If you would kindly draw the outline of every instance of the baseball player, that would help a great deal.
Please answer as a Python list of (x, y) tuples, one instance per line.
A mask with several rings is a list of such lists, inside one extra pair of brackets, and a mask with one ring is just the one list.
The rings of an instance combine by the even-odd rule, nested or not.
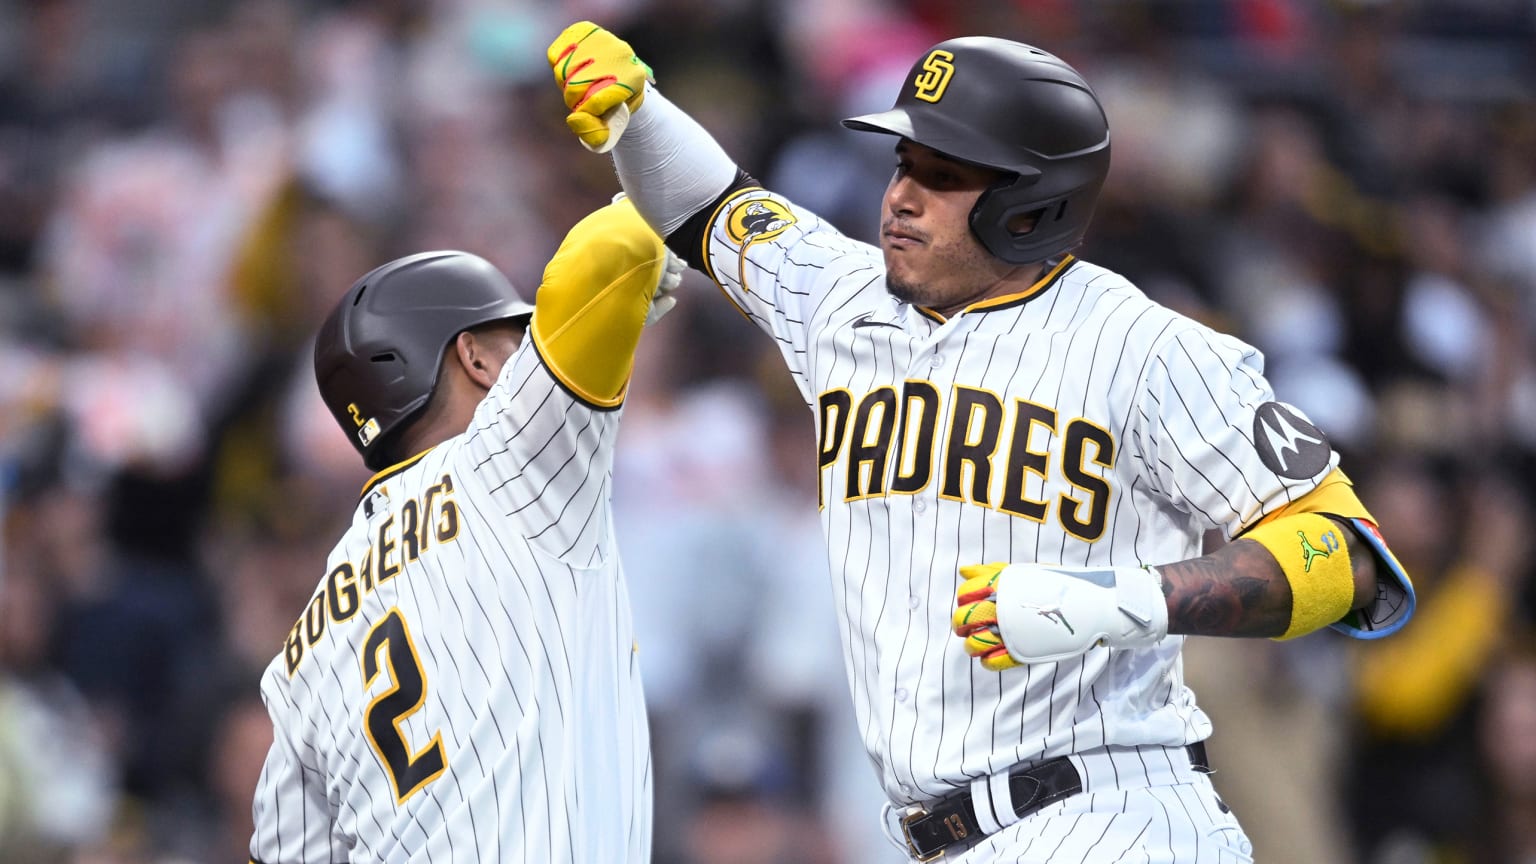
[[(857, 722), (887, 795), (889, 830), (914, 859), (979, 862), (1251, 861), (1251, 844), (1211, 787), (1203, 744), (1213, 726), (1181, 679), (1180, 652), (1185, 634), (1292, 638), (1329, 626), (1364, 639), (1390, 633), (1409, 619), (1413, 591), (1339, 467), (1337, 454), (1299, 409), (1276, 400), (1256, 350), (1154, 303), (1121, 276), (1074, 257), (1109, 165), (1108, 122), (1090, 86), (1065, 62), (1032, 46), (981, 36), (944, 41), (915, 61), (892, 110), (844, 121), (849, 128), (891, 136), (894, 172), (883, 201), (880, 247), (863, 244), (752, 180), (700, 126), (657, 91), (647, 68), (620, 38), (586, 21), (570, 26), (551, 43), (547, 56), (570, 111), (566, 123), (589, 149), (612, 152), (624, 189), (673, 250), (712, 278), (739, 310), (775, 340), (817, 423), (820, 503)], [(1213, 528), (1236, 540), (1202, 557), (1202, 535)]]
[(324, 401), (375, 475), (364, 488), (349, 528), (331, 553), (316, 591), (263, 677), (262, 690), (276, 734), (255, 793), (251, 862), (648, 862), (652, 827), (649, 743), (626, 588), (613, 537), (609, 499), (614, 436), (638, 338), (655, 298), (673, 289), (682, 272), (629, 202), (618, 202), (587, 216), (572, 229), (548, 265), (532, 306), (487, 261), (461, 252), (428, 252), (391, 261), (357, 280), (320, 327), (315, 348), (315, 374)]

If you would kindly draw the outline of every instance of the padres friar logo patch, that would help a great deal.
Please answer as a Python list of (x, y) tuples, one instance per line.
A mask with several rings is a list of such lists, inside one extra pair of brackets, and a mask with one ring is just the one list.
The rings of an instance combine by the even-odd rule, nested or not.
[(725, 223), (730, 240), (740, 245), (748, 245), (778, 236), (797, 220), (784, 205), (772, 200), (756, 199), (734, 205)]
[(1256, 409), (1253, 425), (1254, 442), (1262, 463), (1280, 476), (1291, 479), (1306, 479), (1314, 476), (1329, 464), (1332, 451), (1326, 437), (1295, 408), (1283, 403), (1270, 401)]

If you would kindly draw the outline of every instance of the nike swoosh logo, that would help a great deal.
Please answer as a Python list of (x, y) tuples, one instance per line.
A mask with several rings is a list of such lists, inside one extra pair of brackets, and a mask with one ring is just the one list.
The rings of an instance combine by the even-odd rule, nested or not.
[(866, 313), (855, 320), (852, 325), (853, 328), (871, 327), (888, 327), (901, 329), (901, 325), (894, 322), (874, 320), (870, 317), (872, 313)]

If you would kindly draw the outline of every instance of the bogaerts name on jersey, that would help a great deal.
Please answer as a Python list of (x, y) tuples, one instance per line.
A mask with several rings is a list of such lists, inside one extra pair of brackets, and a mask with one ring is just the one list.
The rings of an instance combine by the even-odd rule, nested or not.
[(451, 475), (444, 473), (438, 483), (428, 487), (420, 498), (408, 498), (398, 507), (373, 520), (371, 543), (359, 562), (343, 561), (331, 569), (304, 612), (292, 627), (285, 642), (284, 652), (287, 674), (292, 677), (306, 655), (308, 647), (315, 645), (324, 634), (327, 625), (348, 621), (355, 615), (365, 597), (399, 573), (403, 564), (414, 561), (431, 550), (434, 543), (441, 545), (456, 540), (460, 527), (459, 510), (453, 499), (454, 485)]

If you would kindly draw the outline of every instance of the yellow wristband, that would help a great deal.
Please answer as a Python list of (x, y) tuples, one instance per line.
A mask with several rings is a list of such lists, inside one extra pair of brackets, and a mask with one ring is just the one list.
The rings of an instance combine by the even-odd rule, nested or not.
[(1286, 640), (1323, 628), (1343, 618), (1352, 608), (1354, 595), (1354, 579), (1348, 550), (1342, 528), (1329, 518), (1315, 513), (1303, 513), (1282, 518), (1259, 526), (1244, 536), (1263, 545), (1279, 563), (1290, 585), (1293, 601), (1289, 628), (1277, 639)]

